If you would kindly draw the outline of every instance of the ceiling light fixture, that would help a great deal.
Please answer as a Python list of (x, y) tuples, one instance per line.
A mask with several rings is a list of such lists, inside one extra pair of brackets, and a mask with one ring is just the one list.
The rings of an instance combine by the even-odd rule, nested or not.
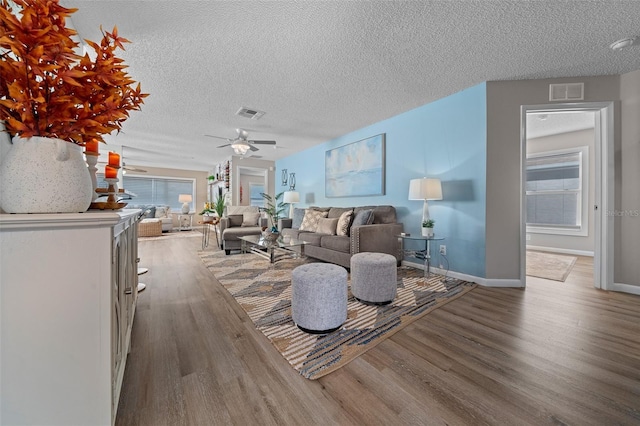
[(630, 38), (626, 38), (619, 40), (615, 42), (610, 45), (610, 48), (615, 51), (619, 51), (628, 47), (630, 47), (636, 44), (637, 38), (638, 37), (632, 37)]
[(231, 144), (232, 149), (233, 149), (235, 154), (243, 156), (249, 151), (250, 147), (248, 143), (245, 141), (240, 139), (235, 141)]

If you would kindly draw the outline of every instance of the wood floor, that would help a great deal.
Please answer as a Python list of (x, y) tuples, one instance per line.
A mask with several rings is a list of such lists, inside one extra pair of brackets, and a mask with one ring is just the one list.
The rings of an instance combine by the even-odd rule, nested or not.
[(297, 374), (261, 334), (201, 262), (197, 254), (201, 243), (199, 237), (140, 242), (141, 265), (151, 269), (142, 279), (148, 288), (140, 294), (116, 425), (130, 425), (366, 425), (433, 424), (474, 425), (482, 424), (513, 425), (573, 424), (578, 425), (640, 424), (640, 297), (594, 289), (588, 282), (589, 260), (581, 258), (565, 283), (533, 279), (525, 290), (480, 287), (420, 319), (339, 370), (313, 382)]

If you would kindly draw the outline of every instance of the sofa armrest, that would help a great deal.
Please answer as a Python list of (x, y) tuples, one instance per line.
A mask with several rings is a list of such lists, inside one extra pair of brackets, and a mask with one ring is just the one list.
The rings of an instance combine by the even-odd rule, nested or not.
[(291, 228), (292, 226), (292, 219), (290, 218), (280, 218), (278, 221), (278, 229), (281, 230), (287, 228)]
[(401, 261), (400, 246), (398, 235), (403, 232), (403, 223), (393, 223), (391, 224), (379, 224), (356, 226), (351, 228), (350, 243), (351, 254), (356, 254), (362, 252), (373, 252), (386, 253), (394, 256), (399, 261)]
[(229, 217), (223, 217), (221, 219), (220, 217), (219, 227), (220, 231), (220, 235), (222, 235), (222, 234), (225, 229), (230, 227)]

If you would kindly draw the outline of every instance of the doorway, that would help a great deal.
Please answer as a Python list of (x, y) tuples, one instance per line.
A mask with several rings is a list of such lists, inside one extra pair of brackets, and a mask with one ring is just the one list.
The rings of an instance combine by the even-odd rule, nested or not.
[[(543, 241), (545, 246), (565, 245), (564, 252), (580, 255), (593, 254), (593, 284), (595, 288), (607, 289), (613, 282), (613, 222), (605, 213), (613, 203), (613, 103), (582, 103), (527, 106), (522, 106), (521, 157), (521, 282), (526, 285), (527, 246), (532, 241)], [(550, 137), (551, 134), (570, 133), (588, 143), (584, 144), (569, 141), (570, 137)], [(554, 203), (562, 203), (563, 207), (558, 211), (550, 211), (549, 206)], [(528, 140), (536, 140), (536, 149), (529, 149)], [(526, 152), (530, 152), (529, 160)], [(593, 176), (589, 180), (587, 174)]]

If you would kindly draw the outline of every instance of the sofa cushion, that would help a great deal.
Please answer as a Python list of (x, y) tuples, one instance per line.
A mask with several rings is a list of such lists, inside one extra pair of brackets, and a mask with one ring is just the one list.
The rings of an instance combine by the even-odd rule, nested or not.
[(241, 214), (232, 214), (227, 216), (229, 221), (229, 226), (232, 227), (238, 227), (242, 226), (243, 220), (243, 215)]
[(361, 210), (357, 211), (354, 218), (351, 226), (357, 226), (368, 225), (372, 223), (374, 218), (373, 212), (372, 208), (371, 210)]
[(324, 235), (321, 239), (321, 247), (332, 250), (348, 253), (350, 252), (350, 239), (348, 236), (344, 236)]
[(342, 214), (346, 212), (353, 211), (352, 207), (343, 208), (337, 207), (332, 207), (329, 211), (328, 218), (339, 218)]
[(313, 232), (301, 232), (298, 237), (298, 239), (306, 242), (312, 245), (316, 246), (320, 246), (322, 237), (327, 235), (320, 234)]
[(317, 227), (320, 219), (327, 217), (328, 211), (322, 211), (310, 209), (306, 209), (303, 221), (300, 227), (300, 231), (305, 231), (316, 232)]
[(374, 218), (373, 223), (376, 224), (380, 224), (397, 223), (396, 210), (394, 206), (386, 205), (382, 205), (380, 206), (376, 206), (373, 210), (374, 214)]
[(299, 229), (303, 221), (305, 213), (305, 209), (303, 208), (294, 208), (294, 212), (293, 215), (291, 228), (298, 229)]
[(336, 235), (336, 229), (339, 218), (321, 218), (318, 223), (318, 226), (316, 230), (317, 233), (332, 235)]
[(226, 241), (237, 241), (241, 236), (254, 235), (259, 235), (261, 232), (261, 228), (257, 227), (245, 227), (237, 226), (239, 227), (227, 228), (222, 232), (222, 239)]
[(245, 212), (255, 212), (253, 213), (259, 212), (259, 210), (257, 206), (225, 206), (225, 211), (227, 215), (241, 215)]
[(349, 236), (349, 229), (351, 225), (351, 222), (353, 218), (353, 210), (349, 210), (342, 213), (339, 218), (336, 229), (336, 234), (340, 236)]
[(301, 231), (297, 229), (289, 228), (285, 228), (279, 231), (284, 237), (290, 237), (296, 239), (300, 239), (299, 236), (300, 234), (309, 233), (306, 231)]
[(257, 226), (258, 226), (258, 220), (260, 217), (260, 213), (258, 212), (243, 212), (242, 216), (243, 218), (241, 225), (242, 227)]

